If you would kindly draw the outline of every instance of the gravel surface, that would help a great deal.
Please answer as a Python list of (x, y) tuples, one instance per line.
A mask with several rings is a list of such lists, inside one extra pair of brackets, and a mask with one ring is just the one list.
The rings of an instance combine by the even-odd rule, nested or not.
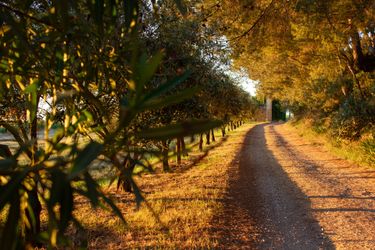
[[(241, 249), (375, 249), (375, 170), (360, 167), (331, 155), (319, 143), (307, 141), (299, 136), (295, 131), (282, 124), (263, 124), (255, 127), (249, 131), (240, 151), (234, 160), (232, 166), (229, 170), (229, 185), (225, 201), (225, 207), (218, 223), (223, 226), (221, 244), (224, 248)], [(241, 238), (252, 239), (241, 242)]]

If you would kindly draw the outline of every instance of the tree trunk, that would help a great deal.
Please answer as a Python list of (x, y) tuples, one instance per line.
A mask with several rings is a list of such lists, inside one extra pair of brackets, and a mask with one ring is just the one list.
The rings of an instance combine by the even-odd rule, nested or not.
[(125, 192), (130, 193), (132, 193), (132, 187), (130, 181), (129, 182), (126, 178), (124, 181), (123, 179), (123, 185), (122, 185)]
[(223, 137), (224, 137), (226, 132), (225, 131), (225, 126), (221, 128), (222, 136)]
[(364, 60), (364, 56), (362, 51), (360, 37), (358, 31), (356, 27), (350, 23), (351, 25), (351, 31), (352, 49), (352, 54), (355, 66), (359, 69), (361, 70), (365, 70)]
[(213, 142), (217, 141), (215, 140), (214, 129), (211, 130), (212, 142)]
[(202, 151), (203, 151), (203, 134), (200, 134), (199, 146), (199, 150)]
[[(361, 39), (358, 28), (349, 20), (350, 30), (350, 36), (352, 43), (352, 51), (353, 63), (356, 69), (356, 71), (358, 71), (362, 70), (366, 72), (372, 72), (375, 68), (375, 58), (371, 52), (370, 52), (366, 55), (363, 54), (363, 52), (361, 44)], [(372, 45), (375, 44), (373, 43), (375, 42), (371, 41)], [(372, 48), (372, 46), (369, 47)]]
[(133, 172), (136, 165), (136, 163), (135, 161), (138, 160), (139, 155), (136, 153), (135, 152), (133, 159), (134, 157), (134, 161), (131, 161), (130, 159), (126, 160), (126, 162), (124, 165), (125, 168), (129, 176), (124, 176), (123, 183), (123, 188), (125, 192), (132, 193), (132, 189), (131, 176)]
[(181, 140), (182, 139), (178, 138), (176, 140), (176, 149), (177, 165), (180, 166), (181, 164)]
[(183, 156), (188, 156), (188, 152), (186, 151), (186, 147), (184, 139), (184, 137), (182, 137), (181, 139), (180, 137), (181, 143), (181, 148)]
[(163, 141), (162, 142), (162, 155), (163, 167), (163, 171), (166, 172), (170, 171), (170, 168), (168, 160), (169, 147), (169, 143), (165, 140)]
[(195, 135), (191, 135), (190, 139), (190, 143), (194, 143), (195, 141)]
[(209, 130), (206, 134), (206, 145), (210, 145), (210, 132)]

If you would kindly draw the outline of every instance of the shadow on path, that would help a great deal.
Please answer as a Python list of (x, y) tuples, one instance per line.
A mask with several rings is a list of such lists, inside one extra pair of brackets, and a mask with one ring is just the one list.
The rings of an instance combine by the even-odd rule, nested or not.
[(273, 126), (268, 124), (262, 124), (254, 127), (247, 134), (240, 150), (232, 161), (229, 173), (229, 187), (225, 198), (223, 211), (214, 218), (212, 225), (216, 226), (215, 230), (221, 236), (218, 240), (219, 246), (225, 248), (242, 249), (334, 249), (332, 242), (322, 232), (318, 223), (311, 215), (311, 208), (309, 199), (289, 178), (268, 148), (265, 134), (267, 126)]

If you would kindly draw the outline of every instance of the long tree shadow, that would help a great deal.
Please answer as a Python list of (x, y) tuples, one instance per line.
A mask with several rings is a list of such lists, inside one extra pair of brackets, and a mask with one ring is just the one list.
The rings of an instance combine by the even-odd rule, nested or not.
[(311, 213), (311, 204), (308, 198), (293, 182), (284, 171), (267, 146), (265, 134), (265, 128), (269, 124), (262, 124), (254, 127), (247, 134), (240, 150), (232, 161), (229, 171), (229, 183), (222, 211), (213, 218), (212, 224), (217, 235), (219, 235), (218, 241), (219, 247), (236, 249), (240, 248), (267, 249), (334, 249), (333, 244), (326, 235), (322, 234), (321, 228)]

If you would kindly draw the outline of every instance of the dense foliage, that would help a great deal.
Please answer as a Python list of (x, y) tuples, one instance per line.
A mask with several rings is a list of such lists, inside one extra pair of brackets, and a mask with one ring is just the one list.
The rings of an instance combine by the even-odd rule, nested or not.
[(223, 1), (219, 4), (213, 1), (206, 1), (202, 7), (210, 18), (207, 21), (221, 19), (221, 30), (226, 33), (235, 52), (237, 65), (248, 69), (252, 78), (260, 80), (257, 93), (262, 96), (270, 96), (281, 101), (286, 106), (290, 108), (297, 117), (311, 119), (315, 125), (328, 132), (336, 138), (358, 140), (361, 136), (374, 138), (375, 108), (375, 1), (337, 0), (328, 1), (320, 0), (249, 0), (247, 1)]
[[(174, 139), (183, 140), (184, 136), (207, 133), (213, 128), (220, 126), (225, 130), (226, 123), (245, 119), (251, 103), (248, 95), (216, 65), (218, 60), (228, 60), (228, 54), (214, 28), (201, 25), (201, 16), (194, 11), (194, 3), (188, 6), (178, 1), (96, 1), (34, 1), (13, 0), (0, 2), (0, 64), (0, 125), (13, 135), (18, 146), (0, 145), (0, 193), (1, 229), (0, 248), (9, 249), (28, 247), (42, 243), (51, 247), (68, 243), (63, 234), (71, 223), (80, 228), (80, 223), (74, 217), (74, 196), (79, 195), (87, 197), (93, 206), (109, 207), (124, 221), (123, 214), (103, 192), (88, 170), (91, 165), (106, 164), (114, 167), (119, 185), (134, 193), (138, 203), (144, 199), (132, 177), (134, 168), (138, 165), (149, 171), (153, 171), (146, 158), (152, 155), (163, 158), (168, 163), (169, 142)], [(48, 220), (42, 231), (40, 216), (42, 209), (46, 210)], [(43, 135), (39, 134), (41, 123), (44, 129)], [(209, 33), (212, 39), (205, 40)]]

